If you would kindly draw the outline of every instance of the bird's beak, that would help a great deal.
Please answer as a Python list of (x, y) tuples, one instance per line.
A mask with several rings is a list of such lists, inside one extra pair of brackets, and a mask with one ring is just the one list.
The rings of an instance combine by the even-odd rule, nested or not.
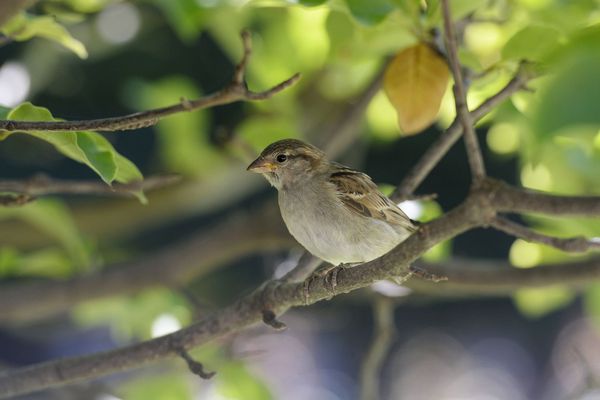
[(272, 172), (276, 169), (276, 165), (274, 163), (267, 161), (261, 157), (259, 157), (254, 161), (247, 167), (247, 171), (253, 172), (256, 173), (261, 173)]

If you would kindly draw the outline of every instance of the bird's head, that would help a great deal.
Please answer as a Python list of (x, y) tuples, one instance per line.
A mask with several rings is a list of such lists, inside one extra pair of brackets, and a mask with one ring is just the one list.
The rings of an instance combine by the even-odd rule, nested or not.
[(247, 170), (253, 172), (262, 174), (271, 184), (279, 190), (288, 186), (304, 182), (304, 181), (320, 171), (327, 163), (327, 161), (324, 153), (316, 147), (296, 139), (285, 139), (273, 143), (266, 147), (261, 153), (259, 157), (248, 166)]

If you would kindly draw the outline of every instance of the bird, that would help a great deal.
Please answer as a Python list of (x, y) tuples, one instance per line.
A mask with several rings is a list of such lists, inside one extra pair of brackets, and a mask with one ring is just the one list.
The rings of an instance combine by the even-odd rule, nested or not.
[(366, 174), (328, 159), (325, 153), (315, 146), (296, 139), (283, 139), (268, 145), (254, 161), (247, 167), (248, 171), (261, 174), (278, 192), (278, 202), (281, 215), (290, 234), (310, 253), (333, 266), (345, 267), (358, 265), (376, 259), (389, 251), (417, 230), (417, 223), (413, 221), (391, 200), (381, 192), (371, 178)]

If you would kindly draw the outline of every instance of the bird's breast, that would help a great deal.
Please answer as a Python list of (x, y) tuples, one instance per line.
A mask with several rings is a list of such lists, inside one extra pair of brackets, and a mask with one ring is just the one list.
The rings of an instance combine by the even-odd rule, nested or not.
[(385, 253), (402, 240), (393, 228), (384, 222), (361, 216), (347, 210), (337, 198), (334, 193), (330, 196), (307, 185), (300, 190), (289, 191), (283, 190), (279, 192), (278, 200), (282, 217), (289, 231), (296, 240), (312, 254), (335, 265), (342, 263), (359, 263), (374, 259)]

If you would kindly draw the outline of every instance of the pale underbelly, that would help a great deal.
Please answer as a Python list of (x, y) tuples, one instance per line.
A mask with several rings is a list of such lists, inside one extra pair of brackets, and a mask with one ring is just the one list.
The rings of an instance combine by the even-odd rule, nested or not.
[(290, 218), (282, 213), (288, 229), (294, 238), (312, 254), (332, 264), (337, 265), (344, 263), (360, 263), (372, 260), (386, 253), (407, 237), (409, 235), (401, 235), (385, 222), (377, 220), (364, 218), (360, 216), (332, 218), (328, 216), (297, 218)]

